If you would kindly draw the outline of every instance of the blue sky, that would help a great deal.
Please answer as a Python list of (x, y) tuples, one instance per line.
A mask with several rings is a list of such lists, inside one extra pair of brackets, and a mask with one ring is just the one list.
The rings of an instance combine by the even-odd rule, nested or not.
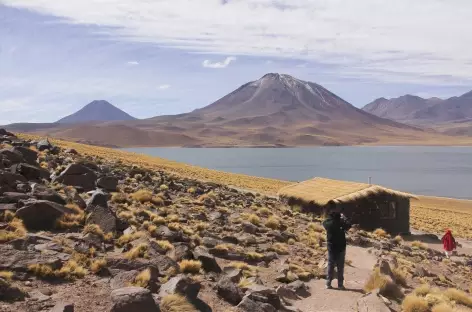
[(162, 0), (158, 1), (136, 0), (0, 0), (0, 124), (19, 122), (52, 122), (75, 111), (95, 99), (105, 99), (138, 118), (187, 112), (209, 104), (245, 83), (259, 78), (268, 72), (285, 73), (320, 84), (359, 107), (379, 97), (394, 97), (409, 93), (427, 97), (433, 96), (446, 97), (462, 94), (472, 89), (472, 49), (470, 20), (472, 4), (469, 0), (397, 0), (391, 3), (375, 0)]

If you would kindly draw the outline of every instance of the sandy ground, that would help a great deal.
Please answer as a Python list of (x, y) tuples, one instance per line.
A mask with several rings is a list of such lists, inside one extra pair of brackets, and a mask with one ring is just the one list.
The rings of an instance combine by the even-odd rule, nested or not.
[[(368, 278), (376, 262), (376, 258), (367, 252), (367, 249), (358, 247), (348, 246), (347, 250), (346, 259), (351, 260), (352, 266), (345, 266), (345, 286), (347, 290), (342, 292), (336, 289), (330, 290), (325, 289), (325, 280), (315, 280), (307, 284), (311, 290), (311, 295), (310, 297), (294, 303), (294, 306), (304, 312), (343, 312), (356, 311), (356, 305), (358, 300), (362, 295), (363, 285)], [(337, 282), (335, 279), (333, 286), (337, 286)]]

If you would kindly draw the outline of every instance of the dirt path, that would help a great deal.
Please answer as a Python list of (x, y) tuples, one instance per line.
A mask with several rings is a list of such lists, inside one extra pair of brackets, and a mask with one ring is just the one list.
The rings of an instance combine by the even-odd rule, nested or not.
[[(362, 295), (362, 289), (365, 282), (369, 276), (376, 262), (376, 258), (367, 252), (367, 249), (358, 247), (348, 246), (346, 259), (352, 261), (352, 266), (345, 266), (345, 281), (346, 291), (330, 290), (325, 289), (325, 280), (314, 280), (308, 284), (311, 290), (311, 296), (303, 300), (295, 302), (294, 306), (304, 312), (341, 312), (356, 311), (356, 305), (357, 301)], [(335, 279), (333, 286), (337, 286), (337, 282)]]

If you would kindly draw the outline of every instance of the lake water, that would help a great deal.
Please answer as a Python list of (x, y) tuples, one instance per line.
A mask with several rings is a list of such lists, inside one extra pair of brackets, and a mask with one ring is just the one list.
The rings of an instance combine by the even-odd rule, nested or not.
[(372, 176), (372, 183), (416, 194), (472, 199), (472, 147), (312, 147), (308, 148), (210, 148), (131, 148), (126, 150), (219, 170), (256, 176), (295, 181), (302, 181), (316, 176), (336, 179), (366, 182)]

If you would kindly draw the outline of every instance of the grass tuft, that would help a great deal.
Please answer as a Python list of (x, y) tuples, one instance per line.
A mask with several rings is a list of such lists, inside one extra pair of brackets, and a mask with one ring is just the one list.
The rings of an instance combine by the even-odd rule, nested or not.
[(152, 201), (153, 197), (153, 195), (151, 191), (149, 190), (141, 189), (132, 194), (131, 193), (131, 198), (136, 201), (143, 203), (147, 203)]
[(102, 269), (106, 268), (107, 264), (107, 263), (106, 259), (98, 259), (96, 260), (95, 260), (91, 263), (90, 268), (91, 272), (92, 272), (95, 274), (99, 273)]
[(144, 258), (148, 258), (148, 251), (149, 247), (148, 244), (144, 243), (142, 243), (137, 246), (133, 248), (125, 254), (125, 258), (130, 259)]
[(429, 306), (427, 302), (424, 298), (413, 295), (406, 296), (402, 303), (402, 311), (405, 312), (429, 312)]
[(172, 294), (174, 295), (168, 295), (162, 298), (160, 302), (160, 310), (163, 312), (198, 312), (198, 310), (190, 303), (186, 297), (176, 294)]
[(269, 217), (265, 224), (265, 226), (274, 230), (276, 230), (280, 228), (280, 220), (276, 217), (272, 216), (270, 217)]
[(472, 308), (472, 297), (471, 297), (466, 293), (464, 291), (452, 288), (448, 288), (444, 293), (445, 296), (454, 301), (470, 308)]
[(389, 237), (389, 235), (384, 229), (380, 228), (377, 229), (372, 233), (378, 237), (385, 238)]
[(199, 273), (202, 267), (202, 263), (200, 261), (194, 260), (183, 260), (179, 263), (180, 271), (180, 272), (184, 273), (197, 274)]
[(385, 275), (380, 273), (379, 268), (376, 268), (372, 273), (364, 286), (364, 290), (367, 292), (370, 292), (376, 289), (379, 289), (381, 294), (387, 297), (392, 298), (396, 298), (394, 299), (400, 298), (403, 296), (400, 289), (398, 285), (396, 284)]
[(133, 285), (138, 287), (147, 288), (147, 287), (149, 284), (151, 277), (151, 273), (150, 269), (146, 269), (136, 276)]

